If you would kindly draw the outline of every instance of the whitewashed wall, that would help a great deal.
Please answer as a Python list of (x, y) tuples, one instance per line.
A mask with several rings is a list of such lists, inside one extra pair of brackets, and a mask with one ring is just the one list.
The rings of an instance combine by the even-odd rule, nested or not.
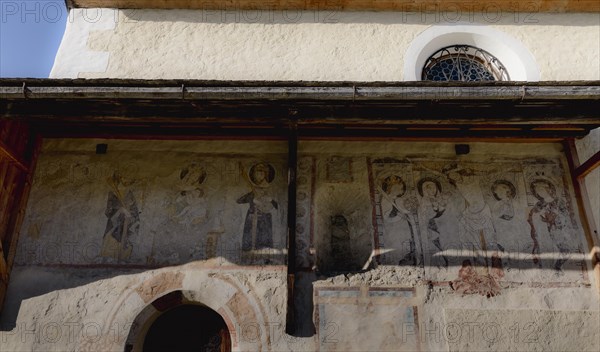
[[(527, 76), (514, 67), (511, 74), (515, 80), (600, 80), (600, 45), (599, 18), (597, 14), (487, 13), (418, 13), (257, 11), (142, 10), (77, 9), (71, 11), (68, 26), (51, 75), (55, 78), (106, 78), (254, 80), (383, 81), (414, 80), (410, 65), (418, 56), (413, 50), (437, 39), (428, 36), (432, 29), (439, 35), (456, 32), (467, 33), (456, 40), (490, 49), (497, 57), (505, 57), (507, 67), (521, 62), (531, 71)], [(442, 41), (440, 45), (455, 44)]]

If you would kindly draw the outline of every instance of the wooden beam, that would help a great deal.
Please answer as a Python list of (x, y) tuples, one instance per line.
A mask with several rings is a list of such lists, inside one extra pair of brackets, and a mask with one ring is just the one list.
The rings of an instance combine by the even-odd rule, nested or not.
[[(155, 82), (139, 82), (140, 86), (130, 86), (126, 80), (120, 86), (105, 86), (91, 80), (87, 86), (53, 86), (53, 80), (48, 80), (44, 86), (27, 85), (27, 94), (24, 94), (21, 87), (0, 85), (0, 98), (19, 100), (60, 99), (82, 100), (97, 99), (141, 99), (164, 100), (233, 101), (305, 101), (309, 100), (320, 101), (431, 101), (482, 101), (497, 100), (520, 101), (600, 99), (600, 85), (580, 82), (580, 85), (566, 84), (544, 85), (527, 83), (518, 85), (513, 82), (503, 82), (496, 84), (469, 84), (449, 82), (443, 85), (427, 82), (381, 83), (375, 86), (366, 82), (357, 82), (352, 85), (341, 83), (336, 86), (312, 81), (313, 85), (297, 84), (290, 82), (286, 85), (276, 82), (252, 82), (244, 84), (233, 82), (212, 82), (212, 84), (194, 86), (194, 82), (184, 83), (182, 87), (174, 87)], [(119, 80), (112, 83), (118, 84)]]
[(14, 164), (20, 169), (25, 172), (28, 172), (28, 167), (27, 167), (25, 162), (21, 159), (13, 152), (11, 148), (1, 141), (0, 142), (0, 159), (4, 157), (4, 158), (8, 159), (8, 161)]
[(600, 165), (600, 151), (599, 151), (595, 153), (595, 154), (582, 164), (578, 166), (575, 170), (575, 175), (578, 179), (582, 179)]
[(6, 286), (0, 286), (0, 314), (2, 311), (6, 290), (17, 250), (17, 246), (21, 231), (21, 225), (25, 215), (26, 207), (33, 180), (34, 172), (35, 168), (42, 144), (42, 139), (40, 135), (36, 135), (29, 139), (29, 144), (27, 148), (27, 154), (30, 155), (30, 162), (28, 166), (28, 172), (23, 171), (24, 179), (15, 191), (16, 195), (12, 206), (9, 210), (11, 217), (7, 229), (7, 233), (8, 237), (6, 243), (8, 243), (8, 248), (4, 247), (4, 253), (7, 275), (7, 279)]
[(577, 150), (574, 139), (570, 138), (565, 140), (563, 144), (564, 151), (568, 162), (572, 181), (578, 205), (580, 210), (579, 213), (590, 252), (589, 254), (598, 291), (600, 292), (600, 241), (593, 214), (594, 214), (589, 198), (587, 188), (583, 177), (578, 177), (577, 173), (577, 169), (581, 166)]
[(92, 8), (96, 7), (121, 8), (187, 9), (215, 10), (321, 10), (338, 11), (342, 10), (351, 11), (397, 11), (408, 12), (459, 11), (471, 13), (476, 12), (525, 12), (529, 13), (546, 12), (598, 12), (600, 4), (597, 0), (539, 0), (523, 2), (483, 0), (478, 1), (468, 0), (454, 0), (450, 1), (436, 0), (405, 0), (391, 1), (369, 0), (318, 0), (314, 1), (298, 0), (276, 0), (270, 1), (236, 0), (225, 1), (217, 0), (67, 0), (67, 5), (71, 8), (75, 7)]

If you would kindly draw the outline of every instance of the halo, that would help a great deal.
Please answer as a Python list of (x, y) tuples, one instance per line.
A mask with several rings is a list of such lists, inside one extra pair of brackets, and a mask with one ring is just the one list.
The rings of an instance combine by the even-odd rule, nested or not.
[(555, 184), (549, 179), (544, 177), (536, 177), (536, 178), (531, 181), (530, 180), (529, 186), (532, 193), (538, 200), (544, 200), (544, 198), (540, 196), (537, 192), (535, 188), (535, 184), (540, 183), (542, 183), (547, 184), (551, 194), (553, 197), (557, 197), (557, 192)]
[(402, 186), (403, 190), (401, 194), (395, 196), (398, 197), (402, 197), (407, 191), (407, 186), (405, 182), (402, 177), (396, 174), (392, 174), (382, 179), (381, 182), (381, 189), (387, 194), (389, 194), (390, 189), (394, 184), (398, 184)]
[(494, 181), (490, 188), (492, 193), (492, 194), (496, 200), (500, 201), (501, 200), (498, 196), (495, 190), (498, 185), (503, 185), (507, 186), (510, 190), (510, 198), (513, 199), (516, 197), (517, 191), (516, 193), (516, 188), (513, 183), (507, 180), (503, 179), (499, 179), (495, 181)]
[(267, 172), (266, 173), (265, 182), (270, 183), (274, 180), (275, 176), (275, 170), (273, 166), (268, 163), (264, 162), (260, 162), (255, 164), (249, 169), (248, 174), (249, 179), (254, 185), (259, 186), (260, 186), (255, 177), (255, 172), (260, 169), (262, 169)]
[(435, 184), (437, 189), (438, 193), (442, 193), (442, 189), (440, 181), (436, 178), (429, 176), (425, 176), (420, 179), (417, 184), (417, 190), (420, 196), (424, 198), (423, 188), (423, 184), (426, 182), (431, 182)]

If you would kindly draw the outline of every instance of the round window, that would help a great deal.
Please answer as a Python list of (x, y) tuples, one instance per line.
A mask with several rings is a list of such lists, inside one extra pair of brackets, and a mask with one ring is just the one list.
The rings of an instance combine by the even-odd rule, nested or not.
[(422, 80), (435, 81), (462, 81), (466, 82), (487, 81), (507, 81), (510, 79), (507, 71), (502, 63), (495, 57), (488, 52), (482, 49), (468, 45), (451, 45), (438, 50), (426, 60), (422, 73)]

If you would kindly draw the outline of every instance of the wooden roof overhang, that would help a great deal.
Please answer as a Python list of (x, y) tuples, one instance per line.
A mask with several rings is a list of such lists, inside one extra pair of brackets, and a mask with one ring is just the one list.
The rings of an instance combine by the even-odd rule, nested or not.
[(105, 79), (93, 80), (19, 79), (0, 79), (0, 118), (24, 121), (45, 136), (71, 136), (180, 139), (226, 136), (285, 138), (291, 124), (295, 125), (300, 138), (470, 139), (514, 139), (558, 140), (581, 137), (600, 125), (600, 81), (520, 83), (516, 82), (466, 83), (403, 82), (399, 83), (365, 82), (285, 82), (134, 80)]
[(503, 0), (482, 0), (478, 1), (470, 0), (390, 0), (386, 1), (374, 0), (277, 0), (270, 1), (234, 0), (223, 1), (217, 0), (66, 0), (67, 6), (71, 8), (89, 8), (184, 9), (212, 10), (216, 9), (239, 10), (310, 10), (381, 11), (421, 12), (427, 11), (474, 12), (525, 12), (529, 13), (548, 12), (600, 12), (600, 2), (596, 0), (535, 0), (523, 2)]

